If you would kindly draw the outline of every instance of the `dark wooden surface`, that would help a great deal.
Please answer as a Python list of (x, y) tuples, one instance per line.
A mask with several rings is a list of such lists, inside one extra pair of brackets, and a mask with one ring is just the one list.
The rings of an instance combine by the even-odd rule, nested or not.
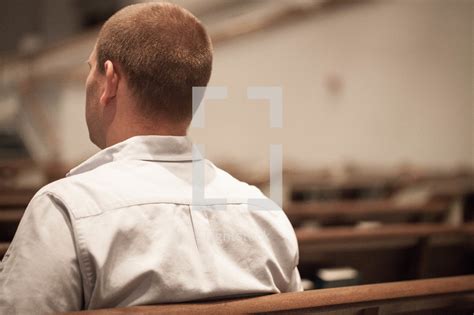
[(26, 207), (38, 189), (36, 188), (11, 189), (6, 188), (0, 188), (0, 212), (2, 208), (11, 208), (13, 207), (26, 208)]
[(315, 281), (315, 271), (321, 268), (350, 267), (359, 272), (358, 283), (363, 284), (434, 277), (451, 276), (469, 273), (474, 273), (474, 224), (470, 223), (460, 226), (454, 226), (442, 224), (407, 224), (385, 225), (369, 228), (357, 228), (345, 227), (314, 229), (308, 228), (297, 229), (296, 233), (299, 244), (300, 262), (299, 269), (302, 277)]

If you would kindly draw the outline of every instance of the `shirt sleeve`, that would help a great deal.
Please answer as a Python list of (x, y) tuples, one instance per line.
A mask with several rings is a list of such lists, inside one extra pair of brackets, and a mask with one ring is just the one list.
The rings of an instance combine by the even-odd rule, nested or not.
[(11, 244), (0, 265), (0, 314), (46, 314), (67, 311), (80, 310), (82, 305), (82, 286), (81, 275), (77, 259), (72, 230), (69, 218), (64, 206), (51, 196), (43, 194), (36, 197), (31, 201), (26, 210)]

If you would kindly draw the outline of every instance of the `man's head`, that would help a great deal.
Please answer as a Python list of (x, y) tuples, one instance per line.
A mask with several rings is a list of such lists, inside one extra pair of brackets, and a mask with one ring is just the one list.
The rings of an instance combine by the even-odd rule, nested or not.
[[(186, 130), (192, 118), (192, 86), (206, 86), (210, 77), (212, 65), (212, 47), (209, 37), (201, 23), (189, 12), (175, 5), (167, 3), (146, 3), (128, 6), (114, 14), (104, 25), (100, 31), (96, 45), (89, 59), (91, 69), (86, 84), (86, 117), (91, 140), (101, 148), (108, 146), (106, 139), (112, 125), (114, 131), (134, 129), (146, 134), (144, 129), (157, 130), (168, 134), (181, 133), (172, 130)], [(129, 126), (132, 120), (141, 126)]]

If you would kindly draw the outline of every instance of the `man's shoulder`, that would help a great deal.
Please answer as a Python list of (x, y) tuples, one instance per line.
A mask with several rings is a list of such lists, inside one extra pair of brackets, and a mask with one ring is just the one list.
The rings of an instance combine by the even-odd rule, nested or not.
[(87, 172), (66, 177), (51, 183), (41, 188), (35, 196), (48, 195), (58, 200), (78, 218), (97, 214), (110, 210), (137, 204), (162, 203), (169, 203), (190, 204), (194, 203), (197, 191), (201, 191), (202, 187), (195, 187), (204, 184), (205, 200), (223, 200), (230, 202), (264, 201), (269, 199), (258, 188), (236, 178), (208, 161), (209, 168), (205, 171), (214, 174), (202, 183), (193, 174), (189, 177), (177, 173), (165, 166), (161, 166), (156, 163), (149, 163), (129, 161), (108, 164)]
[(142, 200), (146, 203), (147, 187), (141, 183), (140, 175), (134, 173), (133, 166), (118, 161), (105, 164), (89, 171), (68, 176), (50, 183), (44, 186), (37, 192), (33, 198), (37, 198), (43, 196), (49, 196), (62, 203), (67, 210), (71, 213), (73, 217), (78, 219), (99, 214), (105, 211), (135, 204)]
[(86, 204), (89, 198), (78, 183), (77, 178), (70, 177), (66, 177), (47, 184), (37, 191), (35, 195), (33, 196), (32, 201), (39, 198), (49, 198), (53, 199), (56, 203), (61, 204), (62, 207), (69, 212), (73, 209), (78, 209), (80, 204)]
[(35, 194), (32, 199), (35, 199), (44, 196), (56, 196), (60, 194), (60, 192), (65, 185), (70, 185), (70, 179), (66, 177), (65, 177), (49, 183), (40, 188)]

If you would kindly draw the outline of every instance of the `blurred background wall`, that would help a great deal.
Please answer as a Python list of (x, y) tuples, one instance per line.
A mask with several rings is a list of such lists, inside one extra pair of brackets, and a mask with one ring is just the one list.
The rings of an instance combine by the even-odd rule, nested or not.
[[(473, 0), (316, 1), (185, 1), (176, 1), (187, 7), (204, 21), (215, 42), (214, 68), (210, 85), (227, 87), (230, 95), (226, 100), (210, 101), (206, 104), (206, 127), (201, 129), (191, 128), (190, 135), (196, 142), (205, 144), (207, 157), (221, 164), (229, 163), (258, 172), (267, 170), (269, 143), (283, 144), (284, 164), (286, 168), (296, 167), (306, 169), (353, 164), (385, 168), (409, 164), (433, 168), (452, 168), (464, 165), (474, 167), (473, 40)], [(84, 83), (89, 69), (84, 62), (93, 46), (100, 23), (128, 1), (61, 1), (57, 0), (29, 1), (5, 1), (6, 9), (1, 14), (2, 26), (0, 100), (0, 128), (3, 134), (16, 135), (25, 152), (39, 163), (54, 160), (72, 167), (98, 150), (89, 141), (84, 115)], [(247, 99), (247, 88), (253, 86), (280, 86), (283, 92), (283, 129), (270, 128), (268, 102)]]
[[(473, 55), (472, 50), (472, 1), (404, 1), (367, 1), (366, 2), (308, 17), (228, 42), (216, 47), (215, 69), (211, 84), (229, 86), (229, 99), (226, 103), (207, 107), (208, 128), (191, 132), (202, 142), (209, 142), (208, 154), (217, 157), (250, 161), (266, 159), (268, 143), (283, 143), (285, 160), (304, 167), (312, 167), (353, 161), (364, 164), (388, 166), (403, 162), (435, 166), (450, 166), (460, 163), (474, 163), (472, 80)], [(267, 86), (282, 86), (284, 99), (283, 130), (269, 129), (269, 107), (246, 99), (246, 86)]]

